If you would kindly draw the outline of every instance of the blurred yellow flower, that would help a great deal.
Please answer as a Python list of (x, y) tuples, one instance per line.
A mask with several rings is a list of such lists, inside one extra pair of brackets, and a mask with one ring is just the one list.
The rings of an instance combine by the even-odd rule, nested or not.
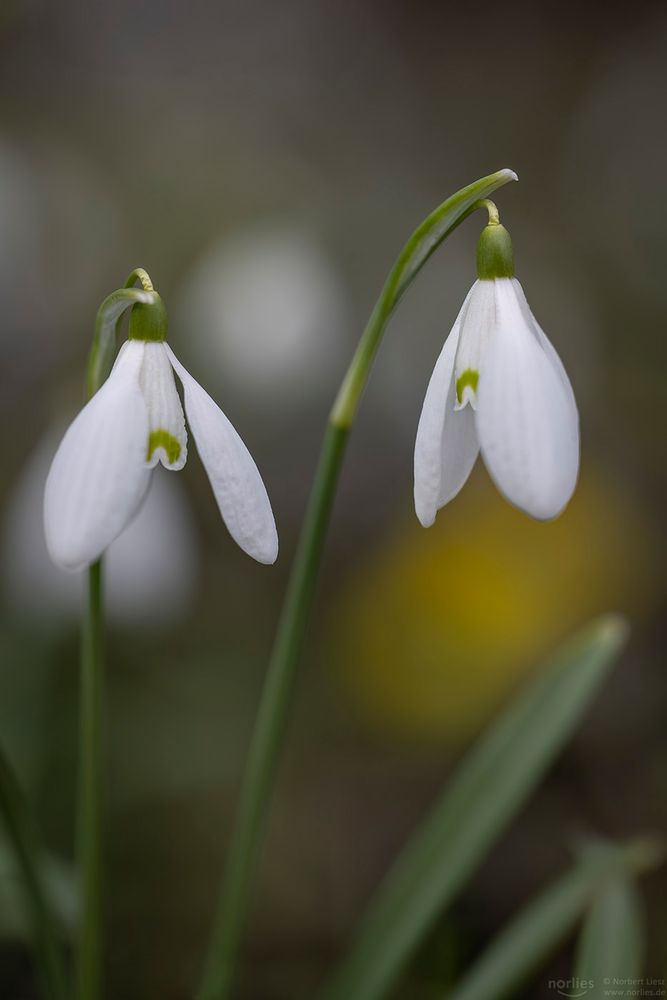
[(454, 503), (427, 534), (407, 523), (360, 567), (335, 608), (332, 621), (333, 670), (344, 695), (361, 721), (379, 733), (406, 739), (456, 744), (466, 739), (484, 723), (521, 678), (561, 636), (600, 611), (619, 610), (637, 615), (650, 603), (656, 575), (651, 555), (651, 535), (636, 505), (613, 484), (591, 474), (585, 475), (567, 512), (554, 523), (538, 524), (497, 500), (490, 483), (477, 476), (473, 489)]

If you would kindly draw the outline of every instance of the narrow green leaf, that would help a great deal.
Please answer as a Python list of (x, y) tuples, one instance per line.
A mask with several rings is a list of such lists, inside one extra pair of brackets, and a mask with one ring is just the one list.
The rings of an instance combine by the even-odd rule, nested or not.
[[(540, 966), (566, 938), (590, 904), (597, 913), (607, 897), (615, 880), (652, 866), (657, 860), (653, 843), (642, 838), (621, 846), (609, 846), (587, 853), (576, 866), (528, 903), (506, 926), (448, 995), (446, 1000), (501, 1000), (512, 995)], [(579, 967), (576, 974), (579, 980), (589, 980), (593, 976)]]
[(624, 621), (610, 615), (593, 623), (562, 648), (483, 736), (464, 761), (429, 816), (393, 866), (370, 905), (352, 949), (323, 993), (324, 1000), (375, 1000), (386, 992), (440, 912), (450, 903), (525, 802), (580, 721), (623, 644), (627, 632)]
[[(586, 997), (606, 997), (610, 988), (632, 987), (631, 980), (637, 980), (641, 976), (645, 950), (643, 905), (636, 887), (627, 875), (611, 882), (604, 891), (597, 896), (590, 908), (581, 933), (575, 967), (576, 979), (593, 983)], [(641, 983), (636, 983), (633, 988), (638, 988)]]

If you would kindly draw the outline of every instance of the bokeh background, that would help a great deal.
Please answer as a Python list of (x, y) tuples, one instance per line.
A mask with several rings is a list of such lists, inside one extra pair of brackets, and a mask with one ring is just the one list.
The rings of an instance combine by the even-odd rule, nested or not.
[[(1, 507), (0, 734), (42, 823), (63, 912), (74, 920), (71, 882), (80, 580), (49, 567), (41, 534), (41, 489), (59, 435), (80, 406), (84, 365), (97, 305), (138, 264), (148, 268), (170, 311), (170, 343), (236, 423), (258, 462), (272, 499), (281, 537), (280, 561), (270, 570), (246, 559), (226, 535), (195, 451), (181, 476), (158, 471), (147, 507), (109, 557), (107, 995), (124, 1000), (191, 997), (202, 958), (262, 675), (328, 409), (349, 356), (390, 265), (410, 231), (444, 196), (483, 174), (511, 165), (521, 178), (496, 196), (531, 306), (566, 362), (580, 404), (583, 432), (582, 482), (567, 512), (555, 524), (537, 525), (504, 503), (481, 468), (427, 533), (411, 509), (411, 462), (416, 425), (430, 370), (474, 275), (474, 246), (483, 219), (468, 221), (427, 266), (389, 328), (349, 451), (307, 645), (237, 995), (264, 1000), (309, 997), (343, 949), (371, 891), (471, 740), (559, 639), (600, 610), (624, 610), (633, 622), (632, 642), (602, 696), (542, 787), (416, 958), (396, 997), (430, 998), (475, 955), (516, 906), (568, 863), (572, 843), (587, 832), (615, 836), (665, 830), (667, 761), (664, 593), (666, 230), (665, 226), (667, 15), (664, 5), (452, 5), (424, 0), (396, 2), (96, 2), (13, 0), (0, 8), (0, 119)], [(8, 1000), (35, 996), (30, 953), (10, 858), (0, 843), (0, 995)], [(665, 872), (644, 883), (651, 941), (647, 973), (665, 976)], [(568, 947), (521, 996), (548, 997), (548, 979), (571, 971)]]

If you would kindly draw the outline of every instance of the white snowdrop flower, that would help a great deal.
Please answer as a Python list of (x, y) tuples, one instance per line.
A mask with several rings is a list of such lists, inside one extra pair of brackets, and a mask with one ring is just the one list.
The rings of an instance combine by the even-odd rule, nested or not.
[(44, 521), (47, 546), (52, 560), (62, 568), (75, 570), (94, 562), (135, 517), (147, 493), (152, 469), (159, 462), (169, 470), (179, 470), (186, 464), (187, 438), (184, 412), (175, 386), (174, 371), (183, 385), (185, 414), (226, 526), (242, 550), (264, 564), (274, 563), (279, 545), (272, 510), (261, 476), (248, 450), (224, 413), (177, 359), (166, 342), (166, 311), (156, 292), (151, 303), (133, 305), (130, 315), (129, 338), (120, 351), (110, 375), (71, 424), (52, 462), (45, 489)]
[[(125, 625), (136, 623), (163, 627), (166, 619), (173, 626), (183, 620), (190, 611), (196, 590), (199, 559), (196, 533), (185, 490), (178, 478), (156, 468), (147, 497), (138, 514), (105, 553), (105, 603), (108, 620)], [(85, 603), (85, 576), (80, 573), (63, 573), (49, 558), (42, 529), (44, 485), (60, 436), (50, 428), (18, 474), (4, 510), (0, 532), (0, 566), (5, 602), (19, 618), (36, 617), (42, 626), (78, 621)]]
[(514, 277), (511, 239), (498, 220), (494, 205), (489, 205), (490, 222), (481, 235), (477, 252), (478, 279), (469, 292), (438, 359), (426, 393), (417, 433), (414, 461), (414, 491), (416, 514), (424, 527), (433, 524), (437, 511), (457, 495), (469, 476), (479, 451), (496, 486), (510, 502), (536, 519), (551, 520), (563, 510), (575, 489), (579, 463), (579, 430), (577, 409), (571, 385), (558, 355), (530, 311), (521, 286)]

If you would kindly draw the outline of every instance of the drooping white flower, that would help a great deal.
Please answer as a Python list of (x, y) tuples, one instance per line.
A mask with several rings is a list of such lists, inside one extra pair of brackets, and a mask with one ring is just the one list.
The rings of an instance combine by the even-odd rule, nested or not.
[[(152, 468), (160, 461), (166, 469), (181, 470), (187, 459), (187, 437), (184, 414), (174, 379), (174, 370), (183, 384), (185, 414), (226, 526), (242, 550), (264, 564), (274, 563), (279, 545), (272, 510), (261, 476), (248, 450), (224, 413), (177, 359), (164, 339), (167, 324), (145, 316), (149, 306), (134, 306), (130, 319), (130, 337), (120, 350), (111, 374), (69, 427), (52, 462), (45, 489), (44, 521), (47, 546), (53, 562), (66, 569), (78, 569), (95, 561), (136, 515), (147, 493)], [(161, 304), (158, 319), (165, 313)]]
[(414, 461), (414, 494), (417, 517), (425, 528), (433, 523), (438, 510), (456, 496), (468, 478), (479, 451), (496, 486), (510, 502), (536, 519), (547, 520), (556, 517), (568, 503), (576, 484), (579, 462), (579, 430), (577, 409), (572, 388), (559, 357), (532, 314), (519, 282), (513, 277), (511, 240), (503, 227), (494, 222), (484, 229), (478, 249), (478, 279), (468, 294), (437, 361), (426, 393), (417, 433)]
[[(105, 552), (105, 616), (117, 624), (163, 627), (166, 619), (172, 627), (181, 622), (190, 612), (196, 591), (199, 551), (194, 519), (182, 481), (161, 469), (155, 469), (145, 501), (137, 515)], [(5, 504), (0, 527), (0, 587), (6, 604), (19, 619), (38, 620), (41, 628), (55, 628), (80, 619), (86, 593), (86, 581), (81, 573), (63, 573), (49, 557), (42, 528), (44, 487), (54, 453), (63, 434), (49, 429), (20, 470)]]

